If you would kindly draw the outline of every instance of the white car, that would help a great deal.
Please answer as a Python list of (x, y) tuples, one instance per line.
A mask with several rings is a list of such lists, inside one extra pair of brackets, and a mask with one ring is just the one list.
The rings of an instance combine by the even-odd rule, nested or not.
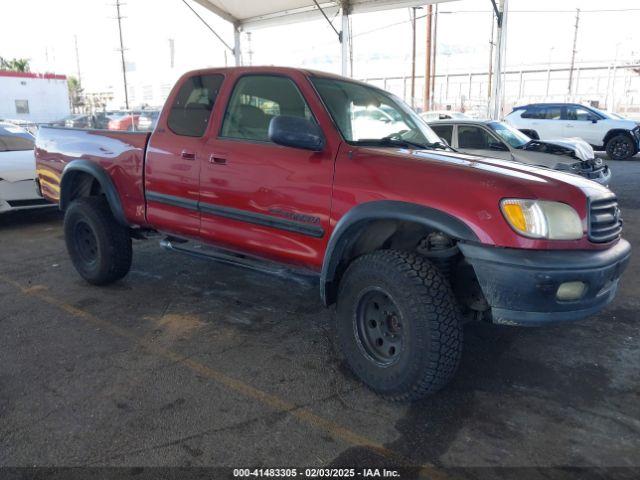
[(578, 137), (590, 144), (596, 150), (606, 150), (609, 157), (614, 160), (625, 160), (630, 158), (640, 151), (640, 126), (637, 122), (622, 118), (617, 115), (602, 111), (593, 107), (576, 104), (556, 103), (534, 104), (516, 107), (504, 120), (530, 137), (543, 140), (561, 137)]
[(42, 198), (38, 193), (35, 181), (36, 175), (34, 151), (34, 137), (24, 129), (16, 125), (9, 123), (0, 122), (0, 214), (11, 210), (50, 206), (54, 206)]

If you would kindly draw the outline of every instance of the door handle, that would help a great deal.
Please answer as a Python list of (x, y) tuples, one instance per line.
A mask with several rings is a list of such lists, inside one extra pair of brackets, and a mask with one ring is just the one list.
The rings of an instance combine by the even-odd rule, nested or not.
[(209, 163), (213, 165), (225, 165), (227, 162), (226, 158), (223, 157), (219, 155), (213, 154), (211, 154), (209, 158)]
[(181, 158), (189, 160), (194, 160), (196, 159), (196, 155), (195, 152), (188, 151), (186, 150), (182, 150), (181, 154)]
[(566, 127), (570, 128), (574, 128), (575, 127), (571, 124), (565, 124)]

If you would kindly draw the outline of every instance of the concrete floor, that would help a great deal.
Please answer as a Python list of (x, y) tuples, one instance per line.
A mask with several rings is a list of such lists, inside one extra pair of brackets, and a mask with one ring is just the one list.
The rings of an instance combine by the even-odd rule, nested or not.
[[(321, 308), (316, 288), (162, 251), (155, 241), (135, 242), (133, 271), (120, 283), (102, 289), (86, 285), (73, 270), (65, 251), (59, 213), (43, 210), (0, 216), (0, 466), (327, 466), (413, 465), (434, 478), (454, 467), (633, 467), (614, 471), (632, 477), (640, 473), (640, 335), (638, 324), (640, 257), (634, 255), (617, 299), (607, 310), (581, 323), (535, 329), (476, 325), (465, 328), (465, 352), (457, 377), (447, 389), (420, 404), (400, 405), (379, 400), (350, 375), (329, 339), (331, 312)], [(640, 246), (640, 162), (610, 162), (614, 176), (612, 186), (620, 198), (628, 238), (637, 250)]]

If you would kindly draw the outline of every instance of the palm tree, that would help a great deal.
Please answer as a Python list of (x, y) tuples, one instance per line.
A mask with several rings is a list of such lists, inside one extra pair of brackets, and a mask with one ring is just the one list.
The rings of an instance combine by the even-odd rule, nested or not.
[(30, 63), (29, 59), (23, 58), (15, 58), (10, 60), (0, 57), (0, 69), (5, 70), (20, 72), (30, 72)]

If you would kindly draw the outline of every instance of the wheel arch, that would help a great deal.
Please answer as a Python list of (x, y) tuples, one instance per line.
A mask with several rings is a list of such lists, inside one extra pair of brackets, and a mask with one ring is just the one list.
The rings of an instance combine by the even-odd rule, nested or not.
[(128, 226), (120, 198), (114, 184), (106, 170), (100, 166), (87, 160), (74, 160), (67, 164), (63, 171), (60, 186), (60, 196), (59, 205), (60, 209), (64, 211), (74, 199), (81, 197), (103, 194), (107, 201), (116, 221), (124, 226)]
[(354, 207), (339, 220), (331, 235), (327, 247), (320, 277), (320, 294), (324, 305), (331, 305), (336, 301), (337, 289), (340, 276), (350, 261), (362, 254), (385, 247), (385, 243), (398, 234), (399, 230), (411, 229), (407, 237), (416, 238), (429, 232), (442, 232), (456, 240), (478, 242), (478, 238), (471, 228), (458, 218), (440, 210), (416, 204), (401, 201), (383, 200), (368, 202)]
[[(603, 146), (606, 148), (607, 143), (614, 137), (621, 134), (626, 136), (628, 137), (633, 141), (634, 139), (632, 134), (629, 130), (625, 129), (617, 128), (615, 129), (611, 129), (606, 133), (604, 138), (603, 141)], [(637, 147), (636, 145), (636, 149), (637, 151)]]

